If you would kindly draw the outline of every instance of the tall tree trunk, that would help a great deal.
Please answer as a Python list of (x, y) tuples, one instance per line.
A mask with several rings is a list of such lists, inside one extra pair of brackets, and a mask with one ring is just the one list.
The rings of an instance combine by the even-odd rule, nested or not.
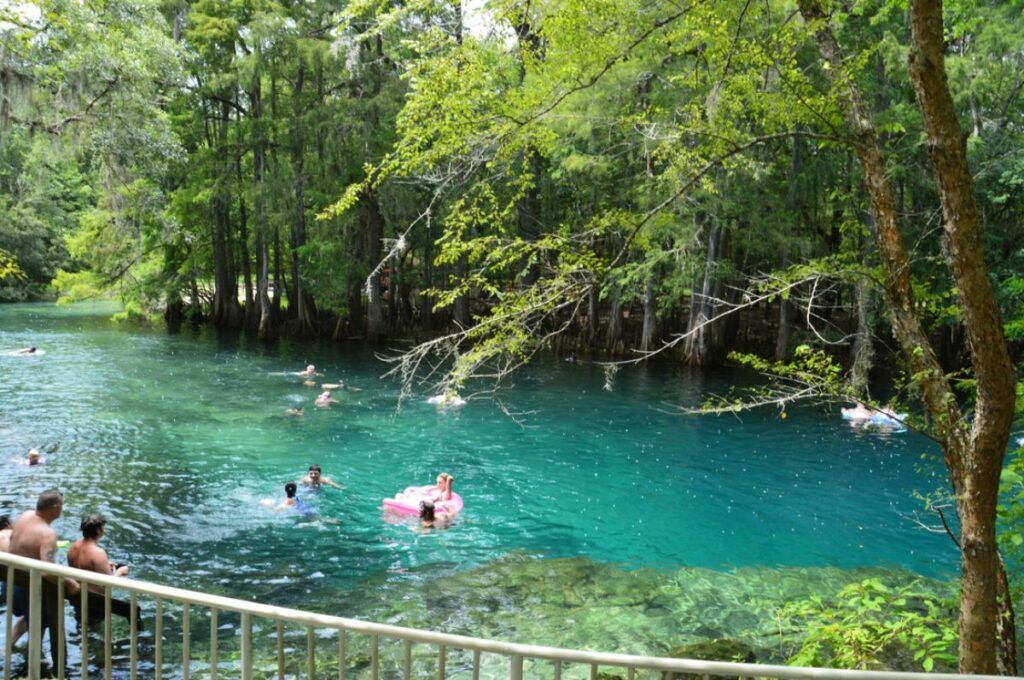
[[(454, 302), (453, 313), (454, 321), (459, 327), (464, 329), (469, 327), (471, 323), (469, 297), (467, 293), (456, 297)], [(465, 279), (468, 268), (467, 256), (463, 255), (457, 260), (455, 275), (456, 281), (460, 284)]]
[(620, 289), (616, 286), (613, 290), (606, 339), (606, 347), (608, 352), (612, 354), (618, 354), (623, 348), (623, 319), (622, 315), (623, 309), (622, 298)]
[(364, 223), (367, 242), (368, 261), (371, 272), (366, 284), (367, 306), (367, 322), (366, 335), (372, 342), (386, 337), (387, 331), (381, 287), (381, 274), (383, 266), (380, 271), (376, 270), (381, 264), (384, 223), (376, 195), (370, 191), (364, 202)]
[(269, 230), (267, 222), (264, 182), (266, 171), (266, 144), (262, 129), (262, 109), (261, 78), (258, 71), (253, 77), (250, 93), (250, 115), (255, 123), (255, 138), (253, 148), (255, 195), (257, 262), (258, 275), (257, 284), (257, 301), (259, 312), (259, 319), (256, 336), (261, 340), (270, 338), (273, 332), (272, 308), (269, 293), (269, 247), (268, 240)]
[(870, 372), (874, 363), (874, 350), (870, 320), (872, 307), (871, 300), (872, 291), (870, 284), (864, 277), (857, 281), (855, 289), (855, 300), (857, 315), (857, 327), (851, 352), (853, 357), (850, 373), (850, 382), (857, 394), (870, 395)]
[(305, 61), (300, 59), (297, 67), (293, 91), (294, 104), (292, 126), (292, 158), (294, 202), (290, 246), (290, 272), (292, 281), (289, 304), (289, 315), (296, 321), (298, 333), (302, 335), (313, 334), (315, 330), (315, 307), (313, 296), (306, 290), (301, 274), (299, 251), (305, 244), (305, 205), (304, 148), (305, 142), (303, 118), (302, 94), (304, 88), (306, 68)]
[[(802, 143), (800, 134), (794, 134), (792, 140), (791, 162), (787, 193), (787, 207), (791, 222), (790, 226), (795, 232), (801, 224), (802, 212), (797, 180), (802, 170)], [(780, 300), (779, 318), (774, 355), (775, 361), (783, 361), (787, 358), (791, 328), (792, 306), (787, 296)], [(782, 264), (784, 268), (789, 266), (789, 246), (785, 245), (782, 251)]]
[(997, 584), (1000, 564), (995, 532), (995, 514), (999, 477), (1013, 416), (1014, 400), (1013, 371), (981, 247), (980, 224), (964, 142), (946, 80), (941, 2), (933, 0), (911, 0), (911, 76), (923, 119), (944, 221), (946, 257), (959, 293), (976, 381), (976, 414), (970, 427), (964, 420), (956, 398), (922, 326), (912, 295), (909, 261), (898, 224), (892, 188), (887, 175), (876, 130), (858, 87), (845, 76), (845, 60), (818, 0), (798, 0), (803, 18), (815, 27), (816, 47), (843, 102), (843, 113), (854, 134), (855, 149), (862, 166), (878, 232), (879, 253), (887, 278), (885, 292), (892, 316), (893, 330), (914, 375), (918, 377), (922, 398), (931, 419), (932, 432), (941, 445), (954, 492), (961, 525), (962, 592), (960, 614), (960, 672), (991, 674), (997, 673)]
[(600, 300), (599, 291), (595, 282), (588, 291), (588, 344), (592, 346), (596, 344), (600, 325)]
[(238, 181), (239, 225), (238, 259), (241, 264), (245, 297), (244, 320), (245, 327), (249, 329), (256, 328), (256, 308), (251, 263), (249, 252), (248, 215), (244, 191), (244, 179), (242, 169), (241, 154), (236, 154), (235, 159), (236, 176)]
[[(213, 318), (216, 325), (223, 328), (237, 328), (241, 322), (241, 312), (237, 298), (237, 275), (231, 259), (230, 214), (229, 199), (224, 188), (220, 186), (215, 193), (212, 203), (214, 226), (214, 278), (215, 290)], [(230, 114), (227, 102), (221, 102), (220, 123), (216, 127), (216, 145), (221, 154), (227, 154), (227, 136)]]
[(944, 59), (945, 50), (942, 2), (935, 0), (911, 0), (910, 5), (912, 45), (910, 55), (911, 78), (923, 118), (929, 153), (943, 213), (946, 256), (958, 290), (977, 388), (976, 408), (968, 446), (959, 462), (964, 488), (957, 490), (957, 503), (961, 508), (961, 530), (963, 597), (960, 615), (960, 671), (972, 673), (988, 673), (998, 670), (994, 632), (998, 615), (997, 595), (1001, 564), (996, 537), (996, 509), (999, 480), (1014, 413), (1015, 390), (1013, 369), (1003, 331), (1003, 326), (989, 278), (981, 242), (981, 220), (974, 191), (973, 176), (967, 161), (965, 140), (948, 85)]
[(713, 296), (716, 284), (715, 270), (718, 257), (718, 249), (721, 238), (721, 229), (718, 219), (713, 215), (698, 213), (694, 219), (701, 226), (706, 226), (707, 240), (705, 263), (700, 292), (691, 295), (691, 316), (687, 339), (684, 345), (684, 358), (687, 363), (697, 366), (707, 365), (710, 358), (710, 346), (711, 328), (708, 322), (714, 312)]
[(657, 298), (655, 292), (653, 277), (649, 277), (646, 283), (643, 301), (643, 323), (640, 344), (641, 351), (653, 351), (656, 338), (657, 322)]
[(434, 319), (434, 298), (426, 292), (434, 286), (435, 265), (433, 259), (433, 251), (432, 247), (435, 238), (433, 224), (428, 214), (425, 241), (423, 247), (423, 273), (422, 286), (420, 294), (420, 327), (425, 330), (433, 330), (435, 324)]

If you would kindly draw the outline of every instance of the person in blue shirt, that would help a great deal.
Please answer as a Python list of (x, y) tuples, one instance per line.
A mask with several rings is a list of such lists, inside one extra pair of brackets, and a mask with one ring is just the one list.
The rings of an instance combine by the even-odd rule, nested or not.
[(304, 516), (314, 514), (316, 510), (303, 500), (297, 496), (297, 486), (295, 482), (287, 482), (284, 488), (287, 497), (274, 509), (278, 511), (292, 509)]

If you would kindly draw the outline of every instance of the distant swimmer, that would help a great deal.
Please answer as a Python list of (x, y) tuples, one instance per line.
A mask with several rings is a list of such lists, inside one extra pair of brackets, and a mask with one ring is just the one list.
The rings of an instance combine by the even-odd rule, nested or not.
[(289, 408), (285, 410), (284, 415), (288, 417), (294, 417), (298, 418), (304, 416), (304, 411), (301, 407), (299, 408)]
[(30, 466), (40, 465), (46, 462), (38, 450), (32, 447), (28, 452), (24, 458), (14, 459), (17, 463)]
[(326, 390), (342, 390), (346, 389), (345, 383), (324, 383), (320, 385), (321, 389)]
[(305, 476), (299, 479), (299, 483), (309, 487), (318, 488), (323, 485), (327, 485), (341, 490), (344, 487), (332, 479), (322, 474), (322, 470), (320, 465), (314, 464), (309, 467), (308, 472)]
[(870, 420), (874, 413), (874, 411), (858, 401), (854, 408), (845, 408), (841, 409), (842, 418), (846, 420), (861, 421)]
[(34, 356), (40, 356), (46, 353), (44, 350), (38, 350), (35, 346), (31, 346), (7, 351), (6, 354), (10, 356), (19, 356), (23, 357)]
[(309, 378), (323, 374), (316, 372), (315, 365), (309, 364), (304, 371), (300, 371), (295, 373), (297, 375), (303, 377)]
[(315, 399), (315, 406), (321, 408), (326, 408), (333, 404), (338, 404), (339, 402), (332, 398), (330, 391), (325, 390)]
[(426, 403), (437, 405), (440, 410), (451, 408), (456, 408), (461, 407), (466, 404), (466, 400), (462, 398), (454, 391), (446, 391), (444, 393), (430, 397)]

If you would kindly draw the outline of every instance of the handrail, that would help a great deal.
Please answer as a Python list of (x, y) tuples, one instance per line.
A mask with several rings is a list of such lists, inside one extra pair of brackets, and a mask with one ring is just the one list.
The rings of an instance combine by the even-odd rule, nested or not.
[[(175, 601), (239, 613), (247, 617), (260, 616), (310, 626), (317, 626), (389, 638), (496, 654), (520, 660), (526, 658), (575, 663), (638, 668), (706, 675), (752, 677), (772, 677), (789, 680), (964, 680), (960, 674), (830, 669), (644, 656), (570, 649), (500, 641), (389, 625), (252, 602), (121, 577), (110, 576), (0, 552), (0, 563), (26, 571), (34, 569), (41, 573), (144, 594)], [(973, 680), (1006, 680), (1002, 676), (974, 675)]]

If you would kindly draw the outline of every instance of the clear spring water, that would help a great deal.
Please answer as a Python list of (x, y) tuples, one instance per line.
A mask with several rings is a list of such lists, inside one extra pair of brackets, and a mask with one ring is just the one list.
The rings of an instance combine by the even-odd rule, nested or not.
[[(854, 432), (827, 408), (792, 409), (783, 420), (774, 409), (736, 416), (681, 417), (676, 410), (751, 377), (738, 373), (689, 371), (664, 364), (622, 370), (608, 392), (600, 366), (544, 358), (515, 378), (515, 387), (499, 395), (509, 410), (522, 414), (517, 423), (488, 400), (471, 400), (462, 410), (440, 413), (420, 394), (396, 411), (398, 385), (378, 379), (384, 368), (363, 345), (284, 341), (269, 347), (244, 338), (122, 329), (106, 321), (114, 308), (102, 303), (61, 308), (50, 305), (0, 305), (0, 513), (15, 513), (30, 507), (39, 491), (55, 485), (65, 492), (65, 516), (54, 524), (62, 538), (76, 539), (78, 518), (87, 511), (102, 511), (110, 521), (105, 544), (113, 560), (131, 564), (133, 577), (334, 614), (414, 624), (421, 619), (459, 633), (509, 635), (522, 641), (581, 644), (613, 649), (609, 630), (595, 631), (596, 641), (557, 632), (559, 621), (545, 622), (545, 612), (565, 610), (566, 598), (599, 603), (601, 590), (580, 594), (581, 564), (586, 565), (587, 581), (652, 580), (652, 593), (697, 572), (705, 585), (732, 573), (748, 577), (739, 590), (764, 589), (765, 573), (805, 589), (810, 577), (863, 566), (944, 578), (955, 575), (958, 557), (947, 537), (922, 531), (912, 519), (922, 506), (913, 494), (944, 487), (944, 479), (932, 445), (919, 435)], [(449, 529), (424, 532), (382, 513), (379, 501), (408, 485), (430, 483), (442, 469), (454, 475), (466, 509)], [(306, 496), (319, 513), (311, 518), (269, 511), (259, 500), (283, 497), (282, 486), (315, 462), (346, 488)], [(360, 390), (335, 392), (341, 403), (324, 410), (312, 408), (316, 391), (291, 374), (314, 362), (328, 382), (343, 381)], [(15, 464), (30, 446), (41, 449), (48, 461), (38, 468)], [(533, 578), (545, 584), (515, 598), (515, 582)], [(31, 344), (46, 354), (14, 358), (5, 352)], [(635, 614), (634, 628), (650, 625), (648, 601)], [(647, 651), (634, 635), (622, 644), (626, 651)], [(704, 636), (739, 633), (724, 623)], [(304, 406), (304, 418), (288, 418), (284, 410)], [(482, 582), (495, 587), (493, 599), (481, 595)], [(443, 603), (428, 600), (443, 582)], [(517, 613), (531, 625), (514, 631)], [(509, 563), (523, 568), (508, 576)]]

